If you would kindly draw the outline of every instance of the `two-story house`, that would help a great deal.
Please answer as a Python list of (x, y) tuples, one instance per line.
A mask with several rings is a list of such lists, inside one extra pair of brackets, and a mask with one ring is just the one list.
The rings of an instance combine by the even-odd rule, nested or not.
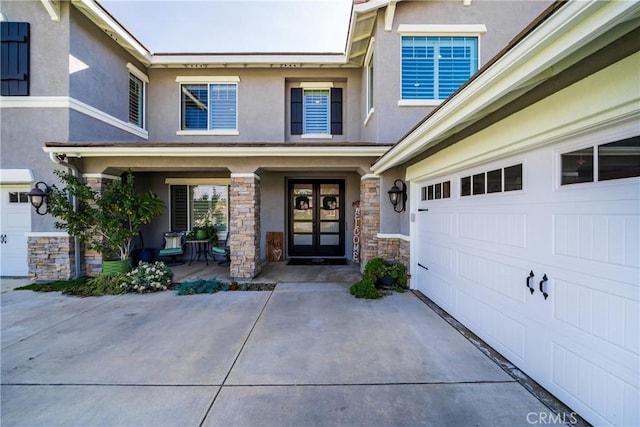
[[(343, 51), (324, 53), (152, 52), (96, 0), (42, 1), (2, 2), (2, 73), (0, 179), (2, 219), (1, 274), (51, 278), (99, 272), (101, 259), (53, 228), (53, 217), (35, 214), (25, 195), (36, 182), (55, 183), (54, 169), (70, 169), (97, 189), (131, 169), (140, 189), (161, 194), (169, 209), (142, 231), (148, 244), (158, 247), (166, 230), (188, 230), (203, 220), (210, 199), (218, 199), (217, 226), (231, 237), (231, 275), (241, 280), (257, 276), (265, 256), (267, 231), (284, 234), (284, 257), (356, 257), (361, 263), (375, 256), (403, 260), (412, 272), (411, 286), (422, 292), (593, 424), (638, 425), (639, 355), (639, 148), (640, 86), (638, 82), (640, 5), (634, 2), (446, 1), (355, 1)], [(399, 203), (393, 206), (387, 192), (399, 188)]]

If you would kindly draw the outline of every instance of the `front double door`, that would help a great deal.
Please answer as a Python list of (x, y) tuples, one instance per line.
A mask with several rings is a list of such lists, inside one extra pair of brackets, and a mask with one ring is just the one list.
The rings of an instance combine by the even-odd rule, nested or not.
[(288, 187), (288, 243), (290, 256), (344, 256), (344, 237), (345, 233), (344, 218), (344, 180), (317, 179), (313, 180), (296, 180), (289, 180)]

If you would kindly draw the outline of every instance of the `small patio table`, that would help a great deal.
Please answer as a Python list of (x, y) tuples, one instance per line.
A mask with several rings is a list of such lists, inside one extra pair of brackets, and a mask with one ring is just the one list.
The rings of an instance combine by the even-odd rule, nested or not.
[(201, 240), (187, 240), (186, 242), (189, 246), (191, 255), (190, 260), (188, 264), (190, 266), (193, 261), (200, 261), (201, 254), (202, 255), (207, 266), (208, 266), (209, 253), (210, 249), (210, 239), (203, 239)]

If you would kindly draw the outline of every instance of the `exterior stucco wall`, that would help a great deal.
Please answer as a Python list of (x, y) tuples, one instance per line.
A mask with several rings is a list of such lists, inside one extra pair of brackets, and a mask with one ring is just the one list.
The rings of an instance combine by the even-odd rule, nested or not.
[(486, 63), (511, 41), (516, 35), (549, 5), (551, 1), (507, 1), (473, 0), (470, 6), (463, 6), (463, 1), (405, 1), (397, 3), (392, 30), (384, 31), (384, 13), (380, 12), (374, 32), (375, 42), (374, 65), (375, 95), (374, 106), (375, 112), (367, 126), (365, 135), (375, 137), (377, 142), (394, 143), (435, 107), (417, 107), (397, 106), (400, 99), (401, 67), (401, 36), (397, 33), (399, 25), (406, 24), (422, 25), (427, 24), (449, 25), (466, 24), (484, 24), (488, 31), (480, 36), (479, 45), (480, 67)]
[[(69, 74), (69, 96), (77, 100), (126, 123), (128, 122), (129, 94), (129, 71), (126, 65), (131, 63), (145, 73), (145, 68), (87, 18), (75, 8), (71, 8), (70, 33), (69, 49), (74, 61), (80, 61), (83, 65)], [(141, 141), (144, 139), (78, 112), (72, 112), (69, 141)]]
[[(264, 142), (303, 141), (299, 136), (290, 136), (289, 115), (289, 94), (291, 86), (302, 81), (332, 81), (336, 87), (343, 87), (343, 135), (334, 135), (330, 142), (360, 142), (360, 89), (360, 71), (356, 69), (316, 69), (312, 70), (290, 69), (221, 69), (213, 68), (206, 70), (149, 69), (150, 83), (148, 87), (148, 123), (149, 137), (150, 141), (211, 142)], [(239, 78), (238, 89), (238, 135), (176, 135), (180, 128), (180, 83), (175, 80), (179, 76), (233, 76)], [(305, 142), (314, 141), (321, 143), (328, 140), (304, 140)]]
[(68, 77), (69, 63), (68, 58), (70, 33), (68, 23), (70, 5), (66, 2), (61, 2), (60, 8), (61, 14), (60, 22), (54, 22), (40, 1), (0, 1), (0, 10), (5, 16), (8, 22), (30, 22), (30, 96), (66, 96), (68, 92)]

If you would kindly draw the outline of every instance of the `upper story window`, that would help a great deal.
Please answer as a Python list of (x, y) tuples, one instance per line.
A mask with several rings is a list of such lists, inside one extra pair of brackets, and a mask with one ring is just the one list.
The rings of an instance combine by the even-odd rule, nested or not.
[(487, 31), (484, 25), (457, 25), (452, 26), (428, 25), (401, 25), (398, 30), (401, 35), (401, 98), (400, 105), (436, 105), (451, 95), (473, 75), (477, 72), (479, 64), (479, 34)]
[(366, 112), (369, 116), (373, 112), (374, 108), (374, 63), (373, 59), (375, 39), (372, 39), (365, 58), (366, 74)]
[(561, 185), (618, 179), (640, 176), (640, 135), (622, 140), (596, 146), (591, 146), (570, 152), (561, 154)]
[(238, 133), (238, 107), (238, 77), (212, 77), (208, 78), (188, 77), (180, 77), (176, 79), (180, 84), (180, 97), (181, 111), (180, 116), (181, 124), (179, 133), (194, 133), (221, 134), (225, 135)]
[(129, 63), (127, 67), (129, 70), (129, 122), (141, 128), (145, 128), (145, 113), (146, 91), (146, 83), (148, 83), (148, 77), (136, 67)]
[(1, 43), (0, 52), (2, 60), (0, 61), (1, 75), (0, 95), (5, 96), (29, 96), (29, 83), (30, 79), (29, 72), (29, 44), (30, 24), (22, 22), (0, 22), (0, 35)]
[(324, 138), (342, 134), (342, 88), (333, 88), (333, 83), (319, 82), (302, 82), (299, 86), (291, 89), (291, 134), (309, 138)]

